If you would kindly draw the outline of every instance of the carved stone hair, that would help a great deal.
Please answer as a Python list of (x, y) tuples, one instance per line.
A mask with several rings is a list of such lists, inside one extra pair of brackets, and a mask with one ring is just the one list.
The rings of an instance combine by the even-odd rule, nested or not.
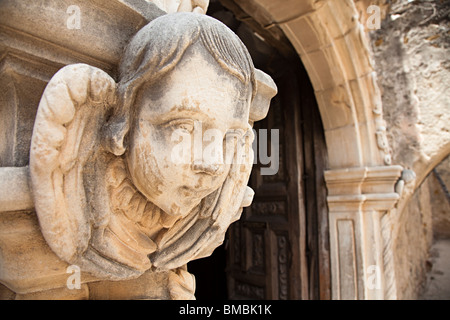
[(125, 152), (124, 139), (129, 130), (132, 115), (134, 111), (132, 107), (139, 88), (144, 84), (151, 85), (173, 69), (178, 63), (188, 48), (195, 45), (202, 45), (223, 69), (240, 80), (244, 85), (246, 91), (252, 90), (252, 101), (255, 95), (256, 89), (255, 71), (252, 60), (245, 46), (237, 36), (221, 22), (205, 15), (189, 13), (177, 13), (162, 16), (154, 20), (139, 31), (133, 38), (126, 48), (120, 64), (120, 80), (118, 86), (119, 100), (113, 116), (109, 122), (107, 128), (105, 146), (109, 151), (116, 155), (120, 155)]

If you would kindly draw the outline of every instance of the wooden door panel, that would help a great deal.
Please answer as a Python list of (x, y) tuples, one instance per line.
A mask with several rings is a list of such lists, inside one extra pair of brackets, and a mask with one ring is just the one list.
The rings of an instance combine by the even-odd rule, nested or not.
[(270, 129), (279, 130), (279, 169), (276, 175), (262, 176), (260, 163), (254, 166), (249, 184), (255, 191), (255, 197), (251, 207), (245, 209), (240, 220), (232, 225), (229, 235), (227, 274), (229, 297), (235, 299), (328, 299), (330, 284), (329, 262), (328, 215), (326, 203), (326, 191), (323, 173), (326, 163), (326, 149), (323, 130), (313, 90), (303, 66), (299, 65), (275, 80), (280, 91), (273, 100), (267, 118), (255, 124), (255, 130), (267, 129), (271, 138)]
[[(255, 197), (252, 206), (244, 211), (241, 220), (232, 226), (229, 238), (230, 243), (228, 271), (230, 298), (255, 299), (299, 299), (302, 292), (297, 286), (301, 285), (300, 260), (300, 238), (305, 236), (299, 233), (300, 221), (298, 217), (304, 212), (299, 207), (298, 194), (301, 193), (298, 177), (299, 168), (295, 150), (299, 147), (296, 143), (298, 134), (293, 111), (295, 107), (296, 99), (292, 99), (291, 93), (287, 94), (282, 88), (279, 94), (273, 101), (267, 118), (254, 126), (257, 134), (261, 128), (268, 130), (268, 142), (270, 146), (272, 137), (271, 130), (278, 130), (279, 136), (279, 158), (278, 172), (274, 175), (261, 175), (261, 165), (256, 164), (250, 179), (250, 185), (255, 191)], [(292, 82), (296, 77), (292, 75), (287, 79), (281, 79), (280, 83), (285, 90), (290, 88), (282, 82)], [(297, 285), (292, 288), (291, 283)]]

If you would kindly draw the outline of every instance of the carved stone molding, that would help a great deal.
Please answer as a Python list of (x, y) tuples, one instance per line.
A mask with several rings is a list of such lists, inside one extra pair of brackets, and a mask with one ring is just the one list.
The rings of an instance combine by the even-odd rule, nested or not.
[(395, 191), (395, 185), (401, 175), (402, 166), (387, 166), (385, 167), (367, 167), (328, 171), (324, 173), (329, 193), (328, 199), (330, 228), (332, 287), (332, 299), (390, 299), (395, 298), (395, 280), (392, 269), (393, 261), (391, 243), (391, 226), (389, 218), (389, 212), (401, 197)]

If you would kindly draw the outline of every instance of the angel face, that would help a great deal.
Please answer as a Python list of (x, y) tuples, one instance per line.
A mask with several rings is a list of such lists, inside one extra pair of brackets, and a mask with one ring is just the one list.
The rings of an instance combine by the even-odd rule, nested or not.
[[(132, 180), (140, 192), (156, 205), (170, 215), (186, 215), (205, 197), (220, 187), (226, 179), (231, 165), (233, 154), (227, 151), (234, 148), (240, 139), (250, 128), (248, 122), (251, 93), (251, 89), (245, 87), (241, 81), (223, 69), (202, 46), (192, 46), (186, 52), (180, 63), (157, 83), (150, 86), (143, 86), (137, 95), (135, 103), (136, 117), (130, 136), (130, 143), (127, 155), (127, 162)], [(187, 146), (189, 151), (180, 158), (178, 151)], [(216, 157), (223, 150), (224, 158)]]

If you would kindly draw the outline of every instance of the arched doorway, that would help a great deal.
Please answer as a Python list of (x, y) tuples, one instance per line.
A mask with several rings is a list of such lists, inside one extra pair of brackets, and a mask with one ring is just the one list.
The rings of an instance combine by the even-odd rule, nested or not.
[(211, 257), (191, 262), (188, 266), (190, 272), (197, 276), (197, 299), (329, 299), (331, 294), (330, 263), (328, 237), (328, 212), (326, 204), (326, 190), (323, 176), (327, 161), (324, 132), (313, 89), (307, 73), (294, 49), (286, 39), (264, 38), (247, 24), (236, 19), (233, 13), (222, 6), (219, 1), (211, 1), (208, 13), (226, 24), (239, 35), (250, 51), (256, 67), (271, 75), (277, 84), (280, 93), (273, 99), (268, 117), (254, 125), (260, 144), (267, 132), (269, 146), (274, 138), (279, 142), (278, 155), (273, 148), (266, 156), (278, 161), (276, 174), (262, 175), (260, 169), (272, 165), (259, 161), (254, 167), (249, 183), (256, 193), (252, 206), (244, 210), (241, 219), (231, 226), (224, 244), (215, 250)]

